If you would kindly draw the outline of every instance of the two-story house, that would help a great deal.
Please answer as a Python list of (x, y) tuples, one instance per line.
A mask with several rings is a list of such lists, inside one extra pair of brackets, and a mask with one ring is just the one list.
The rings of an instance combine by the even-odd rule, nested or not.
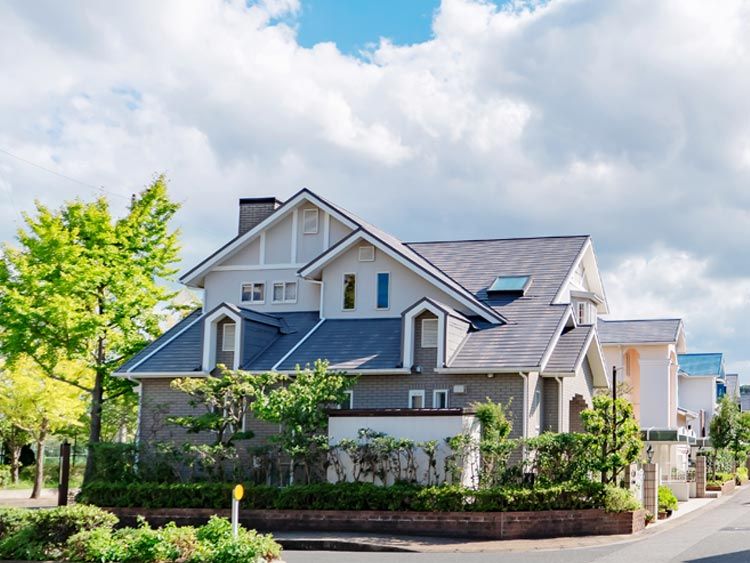
[(692, 353), (678, 355), (679, 367), (680, 398), (682, 405), (698, 414), (698, 419), (696, 430), (699, 437), (704, 437), (708, 436), (710, 422), (716, 411), (719, 399), (726, 393), (724, 358), (722, 353)]
[[(425, 409), (462, 408), (487, 398), (510, 404), (515, 436), (533, 436), (545, 430), (564, 431), (581, 429), (580, 412), (590, 404), (595, 389), (609, 385), (596, 330), (597, 315), (608, 311), (592, 243), (588, 236), (405, 243), (305, 188), (283, 203), (275, 198), (240, 199), (238, 235), (180, 278), (187, 287), (203, 289), (203, 305), (123, 365), (116, 374), (140, 382), (140, 437), (144, 440), (200, 440), (162, 422), (165, 414), (186, 414), (192, 411), (185, 397), (169, 387), (176, 377), (206, 377), (219, 363), (253, 372), (274, 371), (289, 373), (320, 358), (328, 360), (332, 369), (360, 375), (348, 401), (351, 409)], [(249, 419), (246, 423), (259, 440), (275, 429)]]
[[(698, 415), (681, 403), (679, 368), (679, 358), (686, 350), (684, 325), (681, 319), (655, 319), (609, 320), (600, 319), (597, 324), (608, 371), (616, 370), (618, 383), (624, 384), (624, 391), (633, 405), (635, 415), (641, 427), (644, 439), (651, 448), (652, 459), (660, 466), (662, 482), (685, 482), (688, 468), (691, 447), (696, 441), (695, 425)], [(679, 498), (688, 499), (687, 484), (679, 486), (672, 485)]]

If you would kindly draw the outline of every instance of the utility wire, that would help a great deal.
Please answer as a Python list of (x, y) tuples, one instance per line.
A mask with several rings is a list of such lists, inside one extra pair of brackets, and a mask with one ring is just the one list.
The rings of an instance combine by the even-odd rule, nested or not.
[(97, 186), (71, 177), (60, 173), (41, 165), (23, 158), (8, 151), (1, 147), (0, 148), (0, 152), (27, 164), (67, 180), (92, 189), (125, 199), (130, 199), (130, 197), (106, 189), (102, 186)]

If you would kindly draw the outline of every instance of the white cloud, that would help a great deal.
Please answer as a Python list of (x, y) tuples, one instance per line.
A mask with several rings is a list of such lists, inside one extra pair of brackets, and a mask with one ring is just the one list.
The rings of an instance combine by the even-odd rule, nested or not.
[[(750, 6), (740, 0), (710, 3), (699, 0), (645, 1), (553, 0), (549, 2), (520, 2), (506, 10), (478, 0), (444, 0), (433, 22), (433, 39), (406, 47), (382, 41), (361, 59), (341, 54), (331, 42), (302, 49), (295, 40), (299, 1), (139, 1), (124, 4), (101, 3), (11, 2), (0, 5), (0, 105), (0, 147), (36, 163), (122, 195), (113, 201), (120, 206), (156, 172), (168, 172), (174, 196), (184, 204), (179, 219), (184, 231), (186, 265), (194, 262), (233, 234), (237, 197), (255, 195), (287, 196), (306, 185), (407, 239), (574, 233), (593, 233), (604, 269), (617, 274), (608, 288), (614, 307), (643, 312), (644, 299), (665, 311), (687, 311), (693, 346), (726, 348), (736, 361), (750, 361), (738, 337), (750, 327), (737, 300), (750, 276), (750, 220), (750, 113), (746, 110), (750, 92), (750, 61)], [(51, 202), (96, 192), (0, 155), (0, 235), (11, 238), (18, 209), (29, 209), (35, 197)], [(721, 315), (701, 311), (710, 304), (669, 281), (685, 263), (700, 269), (701, 292), (713, 295)], [(618, 279), (629, 279), (627, 291), (618, 289)]]

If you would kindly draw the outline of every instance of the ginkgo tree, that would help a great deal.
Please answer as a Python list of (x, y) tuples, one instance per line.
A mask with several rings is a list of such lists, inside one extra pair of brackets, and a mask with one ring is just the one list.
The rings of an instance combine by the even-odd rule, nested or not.
[[(89, 202), (74, 199), (55, 211), (37, 201), (36, 213), (25, 215), (25, 226), (18, 231), (17, 244), (4, 246), (0, 252), (0, 353), (12, 363), (20, 357), (29, 357), (45, 376), (88, 394), (90, 407), (89, 452), (101, 438), (103, 405), (109, 400), (132, 392), (132, 382), (111, 377), (113, 370), (160, 332), (160, 323), (174, 294), (165, 282), (173, 280), (179, 250), (177, 233), (168, 226), (179, 206), (168, 198), (165, 177), (159, 177), (143, 191), (133, 198), (126, 213), (118, 218), (114, 216), (107, 200), (102, 197)], [(59, 367), (69, 361), (82, 362), (94, 375), (85, 381), (76, 374), (61, 373)], [(86, 476), (92, 476), (94, 455), (87, 457)]]
[[(86, 408), (86, 395), (78, 388), (47, 377), (37, 364), (28, 358), (20, 358), (13, 364), (4, 366), (0, 374), (0, 413), (7, 424), (27, 434), (35, 444), (36, 455), (35, 476), (31, 498), (39, 498), (44, 484), (44, 448), (47, 437), (82, 424), (81, 420)], [(56, 368), (58, 372), (72, 378), (83, 381), (93, 379), (93, 373), (79, 362), (67, 362)]]

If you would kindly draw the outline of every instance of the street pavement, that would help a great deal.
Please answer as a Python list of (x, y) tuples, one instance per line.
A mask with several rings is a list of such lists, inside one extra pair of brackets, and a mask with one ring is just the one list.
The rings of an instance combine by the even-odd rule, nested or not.
[[(387, 553), (284, 551), (283, 558), (287, 563), (350, 562), (383, 563), (444, 563), (458, 561), (473, 563), (495, 562), (512, 563), (671, 563), (750, 563), (750, 487), (744, 487), (738, 491), (684, 517), (647, 530), (631, 539), (588, 548), (542, 549), (534, 547), (534, 542), (529, 542), (523, 551), (509, 551), (503, 548), (503, 541), (484, 545), (483, 550), (471, 551), (471, 543), (461, 552)], [(539, 546), (550, 545), (541, 540)]]

